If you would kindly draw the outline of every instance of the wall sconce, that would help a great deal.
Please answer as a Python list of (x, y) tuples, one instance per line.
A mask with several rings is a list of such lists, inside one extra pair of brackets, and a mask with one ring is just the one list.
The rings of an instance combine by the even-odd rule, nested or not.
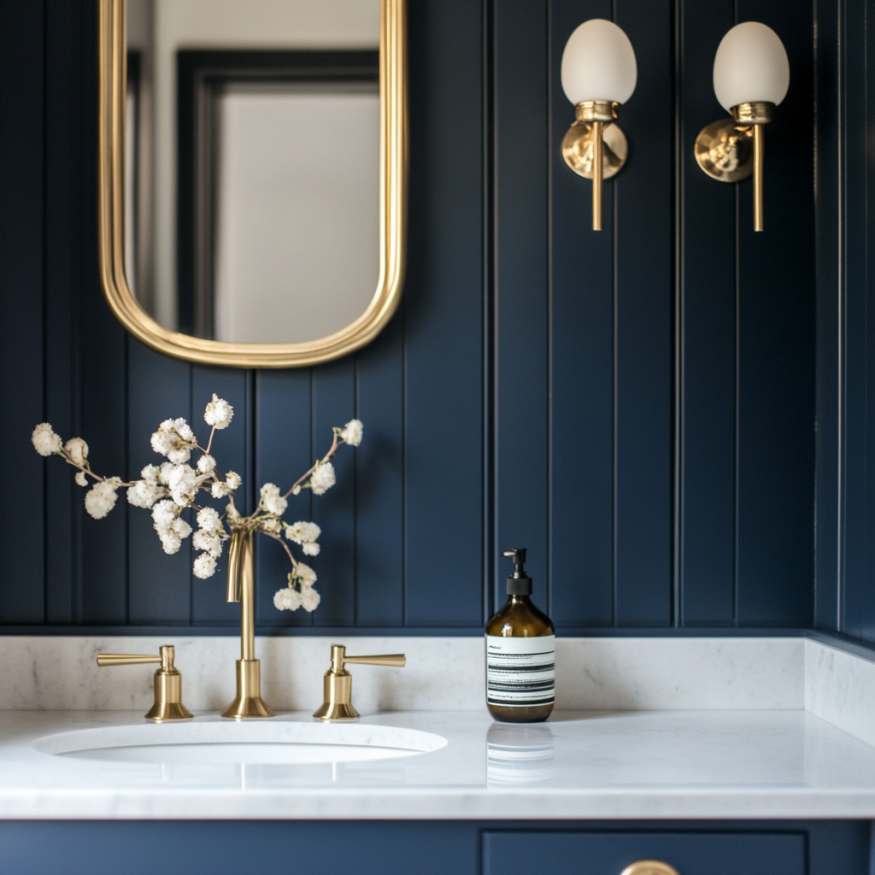
[(624, 166), (628, 151), (626, 136), (614, 122), (619, 105), (625, 103), (633, 93), (637, 82), (637, 66), (633, 48), (624, 31), (612, 22), (601, 19), (591, 19), (578, 26), (569, 38), (563, 53), (561, 68), (561, 80), (566, 95), (575, 107), (577, 120), (565, 135), (562, 145), (563, 157), (574, 172), (593, 181), (593, 230), (602, 230), (602, 181), (613, 176)]
[(754, 175), (754, 231), (763, 231), (763, 172), (764, 150), (763, 126), (772, 121), (775, 107), (782, 102), (788, 90), (790, 74), (788, 57), (782, 41), (771, 28), (759, 22), (745, 22), (734, 27), (725, 34), (717, 50), (713, 71), (713, 85), (718, 100), (733, 118), (715, 121), (700, 132), (695, 142), (695, 158), (704, 172), (719, 181), (735, 182)]

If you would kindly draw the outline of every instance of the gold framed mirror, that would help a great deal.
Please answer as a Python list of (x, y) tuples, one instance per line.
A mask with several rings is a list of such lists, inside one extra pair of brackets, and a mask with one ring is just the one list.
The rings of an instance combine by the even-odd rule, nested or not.
[[(379, 0), (379, 98), (378, 275), (376, 289), (362, 313), (327, 336), (293, 342), (234, 342), (186, 333), (163, 324), (136, 297), (128, 280), (126, 246), (131, 246), (125, 223), (132, 224), (125, 202), (131, 178), (126, 173), (125, 144), (131, 133), (125, 122), (129, 102), (126, 0), (98, 0), (99, 18), (99, 169), (98, 177), (99, 265), (104, 294), (115, 316), (134, 337), (161, 353), (196, 363), (249, 368), (281, 368), (310, 366), (344, 356), (370, 343), (389, 321), (399, 304), (405, 270), (407, 210), (407, 87), (406, 0)], [(337, 138), (351, 138), (341, 121), (337, 124)]]

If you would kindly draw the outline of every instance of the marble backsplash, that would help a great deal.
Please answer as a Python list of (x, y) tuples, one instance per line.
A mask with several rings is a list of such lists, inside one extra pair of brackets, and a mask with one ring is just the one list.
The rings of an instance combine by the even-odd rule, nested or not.
[[(806, 647), (815, 643), (798, 638), (561, 638), (557, 639), (557, 710), (803, 709), (806, 697)], [(153, 665), (97, 668), (97, 652), (156, 653), (162, 643), (176, 646), (176, 664), (183, 676), (183, 698), (190, 710), (220, 711), (235, 697), (235, 661), (239, 656), (239, 637), (193, 637), (7, 636), (0, 639), (0, 658), (6, 669), (0, 675), (0, 710), (146, 710), (151, 706)], [(405, 669), (353, 665), (353, 702), (361, 712), (409, 710), (476, 710), (484, 707), (484, 643), (482, 637), (357, 637), (353, 638), (275, 637), (257, 639), (264, 699), (276, 710), (314, 710), (322, 703), (322, 678), (329, 665), (331, 644), (346, 644), (351, 655), (406, 653)]]

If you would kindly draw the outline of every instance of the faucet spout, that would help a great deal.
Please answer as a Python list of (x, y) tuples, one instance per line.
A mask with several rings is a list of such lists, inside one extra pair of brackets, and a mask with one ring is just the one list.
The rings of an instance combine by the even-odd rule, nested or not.
[(237, 697), (223, 713), (223, 717), (237, 720), (274, 716), (272, 709), (262, 700), (260, 692), (260, 662), (255, 657), (255, 637), (254, 632), (255, 600), (254, 583), (253, 534), (247, 530), (237, 530), (232, 533), (229, 555), (227, 602), (241, 602), (241, 659), (237, 661)]

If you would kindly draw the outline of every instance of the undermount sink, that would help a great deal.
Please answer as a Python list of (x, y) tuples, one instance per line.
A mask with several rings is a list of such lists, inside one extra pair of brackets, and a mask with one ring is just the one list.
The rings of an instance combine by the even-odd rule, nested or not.
[(359, 724), (323, 724), (286, 721), (240, 722), (207, 720), (179, 723), (112, 726), (70, 731), (43, 737), (32, 746), (42, 753), (69, 759), (132, 763), (207, 764), (259, 763), (264, 764), (305, 764), (368, 761), (400, 758), (438, 750), (446, 745), (446, 739), (433, 733), (390, 726)]

